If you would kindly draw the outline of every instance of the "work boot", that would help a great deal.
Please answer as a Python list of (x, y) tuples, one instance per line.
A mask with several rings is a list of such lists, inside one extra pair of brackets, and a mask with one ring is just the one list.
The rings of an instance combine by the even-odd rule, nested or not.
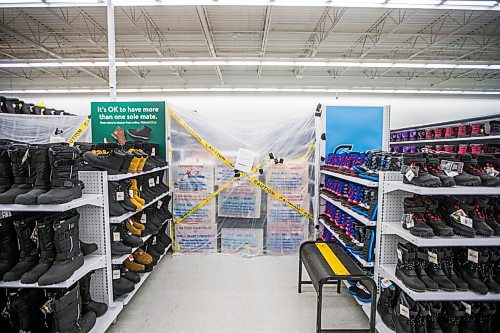
[(121, 203), (124, 208), (129, 211), (138, 211), (142, 209), (142, 205), (135, 201), (133, 197), (133, 192), (131, 189), (132, 184), (131, 184), (130, 180), (126, 179), (119, 182), (118, 181), (119, 186), (117, 189), (124, 192), (124, 199)]
[(6, 191), (0, 194), (0, 204), (11, 204), (15, 203), (15, 198), (19, 195), (29, 192), (33, 187), (36, 175), (36, 171), (30, 164), (28, 159), (29, 151), (29, 145), (25, 144), (11, 144), (8, 149), (8, 153), (10, 158), (12, 171), (14, 178), (12, 186)]
[(411, 166), (418, 167), (418, 174), (413, 176), (411, 179), (408, 179), (406, 175), (402, 178), (404, 183), (424, 187), (438, 187), (442, 186), (441, 180), (437, 177), (430, 174), (426, 168), (426, 164), (427, 160), (422, 153), (408, 153), (403, 155), (403, 164), (406, 166)]
[(39, 261), (37, 242), (33, 237), (38, 217), (34, 216), (27, 217), (19, 217), (13, 221), (19, 245), (20, 254), (18, 263), (2, 277), (4, 281), (16, 281), (21, 279), (22, 275), (35, 267)]
[(470, 302), (462, 302), (465, 308), (464, 315), (461, 317), (458, 328), (460, 333), (477, 333), (476, 324), (477, 318), (480, 308), (479, 304)]
[(10, 158), (8, 153), (8, 149), (10, 142), (6, 140), (0, 140), (0, 193), (6, 192), (11, 186), (13, 182), (13, 176), (11, 163)]
[(456, 197), (451, 196), (443, 200), (440, 205), (441, 209), (441, 215), (443, 216), (445, 223), (449, 226), (453, 228), (453, 232), (457, 235), (465, 237), (472, 238), (476, 236), (476, 230), (469, 225), (461, 222), (460, 216), (463, 215), (467, 218), (471, 218), (467, 214), (467, 210), (472, 208), (464, 204), (463, 200)]
[(12, 216), (0, 219), (0, 280), (2, 280), (5, 273), (9, 271), (15, 266), (19, 259), (19, 255), (18, 240), (16, 235), (16, 231), (14, 227), (14, 221), (20, 217)]
[(402, 291), (399, 294), (399, 299), (392, 311), (392, 319), (394, 323), (395, 331), (398, 333), (415, 333), (415, 320), (418, 314), (418, 307), (416, 303)]
[(441, 248), (443, 256), (441, 262), (441, 267), (444, 272), (449, 279), (454, 283), (458, 291), (469, 291), (468, 284), (459, 277), (456, 273), (454, 266), (454, 257), (453, 259), (454, 254), (452, 250), (445, 248)]
[(450, 237), (454, 235), (453, 228), (445, 224), (442, 219), (441, 214), (438, 210), (439, 205), (437, 201), (429, 197), (425, 197), (427, 198), (423, 198), (426, 206), (426, 212), (424, 216), (426, 224), (432, 228), (434, 234), (439, 237)]
[(480, 254), (478, 250), (473, 248), (461, 248), (456, 251), (459, 253), (455, 258), (454, 266), (458, 275), (463, 280), (468, 284), (470, 290), (480, 294), (488, 294), (488, 288), (486, 284), (482, 281), (480, 265), (480, 261), (485, 260), (478, 254)]
[(427, 252), (423, 252), (424, 250), (409, 244), (406, 246), (411, 246), (416, 253), (415, 270), (419, 278), (426, 286), (426, 290), (431, 291), (438, 291), (438, 283), (429, 277), (427, 273), (426, 268), (429, 262), (429, 256)]
[(500, 284), (495, 281), (494, 275), (495, 264), (499, 258), (498, 253), (482, 248), (480, 251), (479, 263), (480, 267), (480, 271), (482, 276), (482, 280), (488, 288), (489, 292), (494, 293), (500, 293)]
[(80, 286), (81, 295), (82, 303), (82, 309), (83, 315), (91, 311), (95, 313), (97, 317), (101, 316), (106, 312), (108, 308), (106, 304), (101, 302), (97, 302), (92, 300), (90, 292), (91, 288), (91, 278), (95, 271), (90, 271), (92, 272), (87, 273), (84, 277), (79, 280)]
[(400, 279), (409, 289), (419, 292), (423, 292), (426, 290), (426, 286), (422, 280), (418, 276), (416, 270), (416, 257), (417, 253), (414, 249), (409, 243), (407, 244), (398, 243), (397, 247), (398, 259), (395, 273), (396, 277)]
[(140, 237), (142, 236), (142, 234), (141, 230), (140, 230), (134, 226), (134, 223), (132, 219), (130, 217), (128, 220), (127, 218), (125, 225), (128, 231), (132, 233), (132, 235)]
[(481, 180), (481, 185), (484, 186), (491, 187), (500, 186), (500, 178), (487, 174), (483, 169), (478, 166), (478, 160), (470, 154), (460, 154), (460, 159), (464, 164), (463, 170), (470, 174), (474, 176), (478, 176)]
[(133, 196), (133, 197), (137, 203), (138, 202), (141, 206), (145, 205), (146, 202), (140, 195), (137, 179), (132, 178), (131, 180), (130, 178), (131, 185), (130, 189), (132, 190)]
[(119, 172), (123, 174), (129, 173), (130, 165), (131, 164), (133, 159), (135, 156), (135, 155), (126, 151), (121, 151), (125, 156), (125, 157), (120, 167)]
[[(47, 301), (44, 290), (40, 289), (22, 289), (18, 292), (17, 296), (11, 304), (12, 305), (5, 309), (9, 312), (8, 308), (16, 315), (11, 317), (16, 317), (18, 320), (17, 326), (19, 330), (18, 332), (48, 332), (47, 326), (51, 323), (46, 322), (46, 317), (42, 311), (40, 310)], [(2, 331), (3, 333), (3, 326)]]
[(137, 172), (142, 172), (144, 171), (144, 167), (149, 157), (147, 154), (139, 150), (140, 151), (136, 151), (140, 156), (140, 162), (137, 168)]
[(124, 221), (119, 225), (115, 226), (112, 226), (113, 232), (119, 232), (123, 243), (128, 246), (134, 247), (138, 247), (143, 245), (144, 243), (141, 237), (136, 236), (131, 233), (127, 228), (125, 224), (128, 222)]
[(54, 320), (53, 331), (59, 333), (87, 333), (92, 329), (96, 321), (96, 314), (92, 311), (86, 313), (82, 313), (82, 302), (79, 283), (77, 283), (61, 296), (54, 301)]
[(435, 235), (432, 228), (425, 223), (425, 217), (426, 209), (424, 201), (418, 197), (408, 197), (404, 199), (404, 214), (411, 214), (411, 221), (408, 223), (403, 223), (403, 228), (408, 229), (412, 235), (419, 237), (427, 238), (434, 237)]
[(152, 256), (150, 255), (140, 248), (135, 251), (134, 250), (133, 257), (135, 262), (139, 264), (146, 265), (151, 264), (153, 260)]
[(397, 296), (396, 287), (392, 282), (386, 279), (381, 279), (381, 290), (379, 299), (377, 305), (377, 311), (385, 325), (392, 330), (395, 330), (393, 319), (391, 314), (395, 305), (397, 300)]
[(439, 178), (442, 184), (442, 186), (447, 187), (451, 187), (456, 185), (456, 184), (453, 177), (446, 175), (444, 171), (440, 168), (440, 161), (439, 157), (435, 157), (431, 155), (428, 155), (427, 160), (426, 167), (428, 171), (431, 175)]
[(26, 193), (17, 196), (15, 200), (15, 204), (37, 204), (37, 200), (40, 195), (50, 191), (50, 178), (51, 170), (48, 152), (50, 145), (41, 145), (30, 145), (28, 159), (30, 165), (30, 169), (35, 170), (36, 177), (33, 189)]
[(436, 301), (432, 302), (429, 302), (429, 315), (427, 319), (427, 324), (426, 328), (428, 333), (444, 333), (438, 323), (438, 319), (442, 311), (442, 302)]
[(49, 149), (49, 158), (52, 169), (51, 182), (52, 189), (38, 197), (38, 204), (62, 204), (80, 198), (82, 195), (83, 184), (78, 178), (80, 154), (79, 150), (77, 148), (68, 146), (63, 144), (54, 144)]
[(39, 278), (38, 282), (40, 286), (51, 285), (65, 281), (72, 276), (74, 272), (84, 264), (83, 254), (80, 247), (79, 234), (79, 226), (78, 226), (80, 215), (74, 210), (61, 215), (54, 224), (54, 242), (56, 250), (56, 255), (55, 260), (51, 268), (43, 275)]
[(121, 188), (118, 182), (110, 182), (108, 184), (108, 192), (109, 208), (109, 212), (110, 216), (120, 216), (128, 212), (124, 205), (120, 204), (125, 200), (125, 192)]
[(56, 251), (54, 243), (54, 233), (53, 224), (55, 220), (53, 216), (49, 216), (41, 220), (38, 221), (36, 227), (36, 237), (40, 250), (40, 259), (38, 264), (34, 268), (22, 275), (21, 282), (27, 284), (36, 283), (40, 277), (50, 269), (55, 259)]
[(145, 266), (142, 264), (140, 264), (130, 260), (128, 257), (123, 263), (124, 266), (131, 271), (134, 272), (138, 273), (145, 272)]
[(447, 333), (459, 333), (458, 325), (461, 319), (465, 314), (465, 309), (464, 305), (460, 302), (455, 301), (453, 302), (443, 302), (443, 310), (440, 317), (438, 318), (438, 322), (443, 331)]
[(152, 132), (152, 130), (150, 127), (146, 126), (142, 126), (136, 129), (131, 129), (127, 130), (127, 133), (135, 139), (149, 140), (151, 136)]
[(137, 173), (139, 164), (142, 162), (141, 154), (135, 152), (134, 149), (129, 149), (128, 152), (129, 153), (133, 155), (133, 157), (130, 163), (128, 173)]
[(111, 135), (114, 139), (115, 139), (122, 145), (126, 144), (127, 141), (126, 138), (125, 132), (123, 128), (119, 126), (117, 126), (115, 130)]
[(444, 252), (437, 248), (432, 249), (428, 249), (428, 264), (426, 268), (426, 271), (429, 277), (438, 284), (439, 289), (446, 291), (456, 291), (456, 285), (448, 278), (444, 272), (441, 267), (441, 262), (444, 256)]
[[(496, 312), (496, 304), (493, 302), (480, 302), (478, 314), (476, 317), (476, 327), (478, 333), (493, 333), (492, 324), (493, 317)], [(498, 320), (498, 313), (497, 315), (497, 322)]]
[(101, 170), (106, 171), (112, 175), (119, 174), (123, 162), (127, 157), (124, 152), (116, 150), (109, 151), (111, 152), (103, 151), (98, 153), (90, 152), (86, 152), (83, 156), (84, 160), (95, 168)]

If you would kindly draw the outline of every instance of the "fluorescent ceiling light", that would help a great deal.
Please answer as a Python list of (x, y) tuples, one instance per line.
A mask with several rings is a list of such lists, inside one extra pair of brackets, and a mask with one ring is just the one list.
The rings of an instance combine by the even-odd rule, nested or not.
[(485, 1), (481, 0), (473, 1), (450, 0), (445, 2), (445, 5), (467, 6), (493, 6), (497, 4), (499, 3), (496, 1)]

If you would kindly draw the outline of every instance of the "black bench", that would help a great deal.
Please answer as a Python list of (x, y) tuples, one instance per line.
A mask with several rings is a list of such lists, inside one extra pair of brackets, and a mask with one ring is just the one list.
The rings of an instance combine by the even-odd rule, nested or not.
[[(372, 278), (366, 275), (353, 260), (344, 251), (341, 246), (335, 243), (319, 241), (307, 241), (301, 244), (299, 252), (299, 271), (298, 292), (301, 293), (301, 288), (303, 284), (312, 284), (317, 292), (317, 317), (316, 332), (335, 333), (375, 333), (376, 297), (376, 285)], [(365, 329), (321, 329), (321, 323), (323, 286), (326, 284), (337, 284), (337, 292), (340, 293), (340, 284), (341, 280), (346, 280), (363, 281), (366, 287), (370, 290), (372, 297), (369, 320), (369, 328)], [(302, 265), (303, 263), (310, 277), (311, 281), (302, 281)]]

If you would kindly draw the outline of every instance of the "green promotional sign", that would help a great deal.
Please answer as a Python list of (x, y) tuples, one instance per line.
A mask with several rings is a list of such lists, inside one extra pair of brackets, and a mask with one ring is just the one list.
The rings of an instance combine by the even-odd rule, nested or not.
[(93, 143), (102, 142), (106, 139), (111, 142), (130, 141), (142, 141), (160, 144), (160, 151), (157, 155), (166, 158), (166, 132), (165, 109), (165, 102), (91, 102), (91, 117), (92, 139)]

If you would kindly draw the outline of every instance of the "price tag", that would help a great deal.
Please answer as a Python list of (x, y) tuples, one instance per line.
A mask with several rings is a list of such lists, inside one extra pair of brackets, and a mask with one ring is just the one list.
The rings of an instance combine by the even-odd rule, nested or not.
[(156, 151), (155, 147), (152, 147), (151, 154), (151, 156), (156, 156)]
[(134, 258), (132, 254), (129, 254), (127, 258), (128, 258), (129, 261), (133, 262), (134, 260)]
[(158, 185), (160, 182), (160, 176), (156, 176), (156, 184)]
[(454, 162), (452, 161), (442, 160), (440, 164), (440, 167), (446, 174), (450, 173), (454, 175), (455, 176), (461, 173), (462, 173), (464, 164), (463, 162)]
[(147, 218), (145, 213), (143, 213), (141, 217), (140, 221), (142, 224), (146, 224)]
[(471, 304), (467, 303), (463, 301), (461, 303), (464, 305), (466, 314), (471, 315), (472, 313), (472, 308)]
[(113, 232), (113, 241), (121, 241), (121, 239), (120, 232)]
[(498, 171), (493, 167), (486, 167), (485, 170), (486, 173), (491, 176), (496, 177), (498, 176), (499, 172), (500, 171)]
[(390, 279), (384, 278), (381, 281), (381, 285), (386, 288), (388, 288), (394, 284), (389, 280)]
[(128, 192), (129, 192), (129, 195), (132, 199), (134, 196), (134, 192), (131, 188)]
[(409, 319), (410, 317), (409, 308), (402, 304), (399, 304), (400, 310), (400, 314), (405, 317)]
[(155, 184), (155, 179), (153, 178), (149, 178), (148, 181), (149, 187), (153, 187), (157, 184)]
[(478, 260), (479, 256), (478, 251), (472, 250), (474, 249), (468, 249), (468, 260), (475, 263), (477, 263), (480, 261)]
[(405, 173), (405, 177), (409, 180), (407, 181), (411, 181), (415, 176), (415, 174), (411, 168)]
[(403, 221), (404, 227), (405, 225), (407, 229), (414, 227), (413, 213), (409, 213), (407, 214), (403, 214)]
[(158, 200), (157, 205), (157, 209), (160, 209), (163, 203), (161, 200)]
[(152, 240), (152, 244), (153, 246), (157, 244), (157, 238), (155, 235)]
[(121, 274), (120, 270), (113, 270), (112, 275), (112, 279), (115, 280), (120, 278)]
[(437, 253), (431, 252), (429, 250), (428, 255), (428, 261), (435, 264), (438, 264), (438, 257)]
[(123, 191), (119, 191), (121, 192), (116, 192), (116, 200), (117, 202), (122, 201), (125, 199), (125, 196)]
[(128, 222), (132, 227), (134, 223), (133, 223), (132, 219), (128, 219)]
[(139, 191), (142, 192), (143, 190), (142, 183), (139, 187)]
[(467, 214), (461, 209), (460, 209), (449, 215), (456, 221), (456, 222), (461, 223), (461, 217), (467, 217)]
[(398, 249), (397, 250), (398, 259), (401, 261), (403, 261), (403, 255), (402, 250)]
[(469, 228), (473, 228), (473, 220), (470, 218), (462, 216), (460, 216), (460, 223), (469, 227)]

